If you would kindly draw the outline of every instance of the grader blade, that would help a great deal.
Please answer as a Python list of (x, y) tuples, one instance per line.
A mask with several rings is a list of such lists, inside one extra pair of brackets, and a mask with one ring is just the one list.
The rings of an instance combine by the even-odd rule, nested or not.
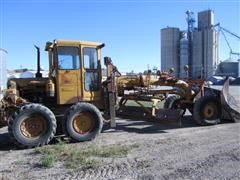
[(183, 116), (184, 110), (180, 109), (158, 109), (156, 114), (156, 118), (162, 122), (166, 122), (172, 124), (174, 124), (180, 127), (181, 127), (181, 121)]
[(223, 119), (227, 119), (232, 121), (235, 122), (240, 122), (240, 101), (237, 101), (234, 97), (230, 95), (229, 90), (229, 77), (225, 82), (223, 86), (223, 88), (221, 92), (221, 96), (222, 112)]

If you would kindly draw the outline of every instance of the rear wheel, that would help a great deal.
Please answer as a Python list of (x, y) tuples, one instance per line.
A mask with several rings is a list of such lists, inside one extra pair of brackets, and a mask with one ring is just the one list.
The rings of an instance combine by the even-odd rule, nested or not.
[(196, 122), (201, 125), (210, 125), (217, 124), (220, 122), (221, 112), (221, 104), (219, 100), (216, 97), (212, 96), (204, 96), (197, 100), (194, 106), (193, 112), (193, 116)]
[(10, 118), (9, 123), (8, 129), (11, 137), (16, 145), (23, 148), (30, 148), (44, 145), (49, 143), (52, 139), (53, 138), (56, 131), (56, 120), (54, 115), (51, 110), (44, 106), (39, 104), (35, 104), (31, 103), (23, 106), (15, 112), (14, 112)]
[(71, 106), (66, 114), (64, 125), (65, 125), (65, 131), (68, 136), (75, 141), (86, 141), (94, 139), (97, 135), (101, 132), (103, 124), (103, 119), (101, 113), (94, 105), (87, 103), (78, 103), (78, 104)]

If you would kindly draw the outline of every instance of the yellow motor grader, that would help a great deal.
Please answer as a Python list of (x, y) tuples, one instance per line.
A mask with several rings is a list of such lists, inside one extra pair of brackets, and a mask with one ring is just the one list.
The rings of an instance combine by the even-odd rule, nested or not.
[(103, 120), (111, 120), (111, 126), (115, 126), (114, 118), (115, 114), (116, 91), (115, 86), (115, 76), (120, 74), (117, 69), (112, 63), (111, 58), (104, 56), (104, 62), (107, 68), (107, 80), (102, 83), (102, 69), (100, 61), (101, 57), (101, 49), (105, 44), (95, 42), (60, 40), (56, 40), (53, 42), (47, 42), (45, 49), (48, 53), (49, 61), (49, 76), (46, 78), (42, 77), (40, 70), (40, 50), (36, 45), (37, 53), (37, 70), (36, 77), (32, 78), (18, 78), (9, 80), (7, 84), (7, 89), (3, 98), (0, 104), (0, 127), (7, 126), (10, 135), (13, 140), (19, 147), (28, 148), (45, 145), (49, 143), (55, 135), (57, 126), (63, 125), (63, 129), (66, 135), (75, 141), (86, 141), (95, 138), (101, 131), (103, 124)]
[[(7, 84), (7, 89), (3, 97), (0, 102), (0, 128), (7, 125), (10, 136), (15, 144), (23, 148), (29, 148), (48, 144), (52, 139), (56, 133), (57, 127), (61, 127), (64, 133), (74, 141), (87, 141), (93, 139), (102, 131), (103, 121), (110, 122), (111, 127), (115, 127), (115, 111), (118, 93), (122, 98), (119, 103), (122, 107), (128, 100), (141, 101), (152, 101), (153, 106), (150, 114), (161, 119), (168, 120), (175, 117), (180, 120), (184, 110), (189, 109), (193, 114), (194, 118), (199, 124), (206, 125), (219, 123), (222, 118), (240, 122), (240, 113), (230, 103), (228, 89), (228, 79), (226, 82), (222, 91), (215, 90), (204, 86), (204, 80), (181, 80), (175, 77), (171, 76), (171, 72), (158, 72), (157, 78), (153, 79), (150, 72), (144, 76), (118, 77), (121, 75), (113, 64), (110, 57), (104, 57), (104, 61), (107, 71), (107, 79), (102, 82), (101, 50), (105, 45), (101, 43), (81, 41), (57, 40), (53, 42), (47, 42), (45, 49), (48, 53), (49, 65), (49, 74), (47, 78), (43, 77), (40, 71), (40, 50), (37, 46), (37, 70), (36, 77), (32, 78), (22, 78), (10, 79)], [(157, 102), (164, 100), (164, 109), (156, 109)], [(162, 89), (167, 86), (172, 89)], [(125, 94), (126, 89), (131, 93)]]

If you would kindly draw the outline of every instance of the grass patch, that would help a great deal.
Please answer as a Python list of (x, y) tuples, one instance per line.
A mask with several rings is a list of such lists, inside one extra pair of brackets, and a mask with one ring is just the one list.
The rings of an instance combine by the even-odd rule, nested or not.
[(93, 156), (106, 158), (113, 157), (122, 157), (127, 155), (129, 151), (135, 148), (138, 148), (139, 146), (138, 144), (128, 145), (129, 146), (125, 145), (116, 144), (116, 145), (107, 146), (101, 147), (94, 145), (89, 146), (84, 152), (87, 156)]
[(59, 158), (59, 154), (60, 154), (65, 151), (65, 146), (66, 142), (62, 141), (60, 141), (55, 145), (47, 147), (48, 146), (46, 146), (42, 148), (37, 148), (35, 151), (38, 153), (42, 154), (41, 163), (42, 166), (45, 167), (49, 168), (54, 166), (54, 165)]
[(85, 170), (86, 169), (95, 169), (100, 166), (100, 162), (102, 165), (102, 159), (100, 158), (106, 158), (125, 157), (132, 149), (139, 148), (139, 144), (127, 145), (120, 145), (118, 144), (114, 145), (102, 146), (98, 146), (94, 144), (82, 149), (79, 149), (73, 146), (66, 145), (64, 142), (60, 141), (58, 144), (50, 146), (46, 146), (41, 148), (36, 148), (36, 152), (41, 154), (42, 155), (41, 160), (41, 165), (44, 167), (49, 168), (54, 166), (56, 162), (62, 162), (65, 166), (67, 168), (72, 169), (76, 169), (80, 168)]
[(43, 155), (41, 162), (43, 167), (47, 167), (48, 168), (53, 167), (56, 161), (56, 156), (52, 154), (45, 154), (47, 155)]

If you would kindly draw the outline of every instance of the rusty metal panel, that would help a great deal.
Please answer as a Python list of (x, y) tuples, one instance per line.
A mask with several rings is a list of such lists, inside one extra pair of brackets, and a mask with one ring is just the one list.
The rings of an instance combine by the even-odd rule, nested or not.
[(78, 87), (80, 79), (79, 74), (79, 70), (58, 70), (57, 79), (57, 100), (58, 104), (72, 104), (78, 102)]
[(113, 129), (114, 128), (116, 127), (116, 123), (115, 118), (116, 117), (115, 110), (115, 94), (113, 93), (109, 93), (109, 104), (110, 118), (110, 125)]

